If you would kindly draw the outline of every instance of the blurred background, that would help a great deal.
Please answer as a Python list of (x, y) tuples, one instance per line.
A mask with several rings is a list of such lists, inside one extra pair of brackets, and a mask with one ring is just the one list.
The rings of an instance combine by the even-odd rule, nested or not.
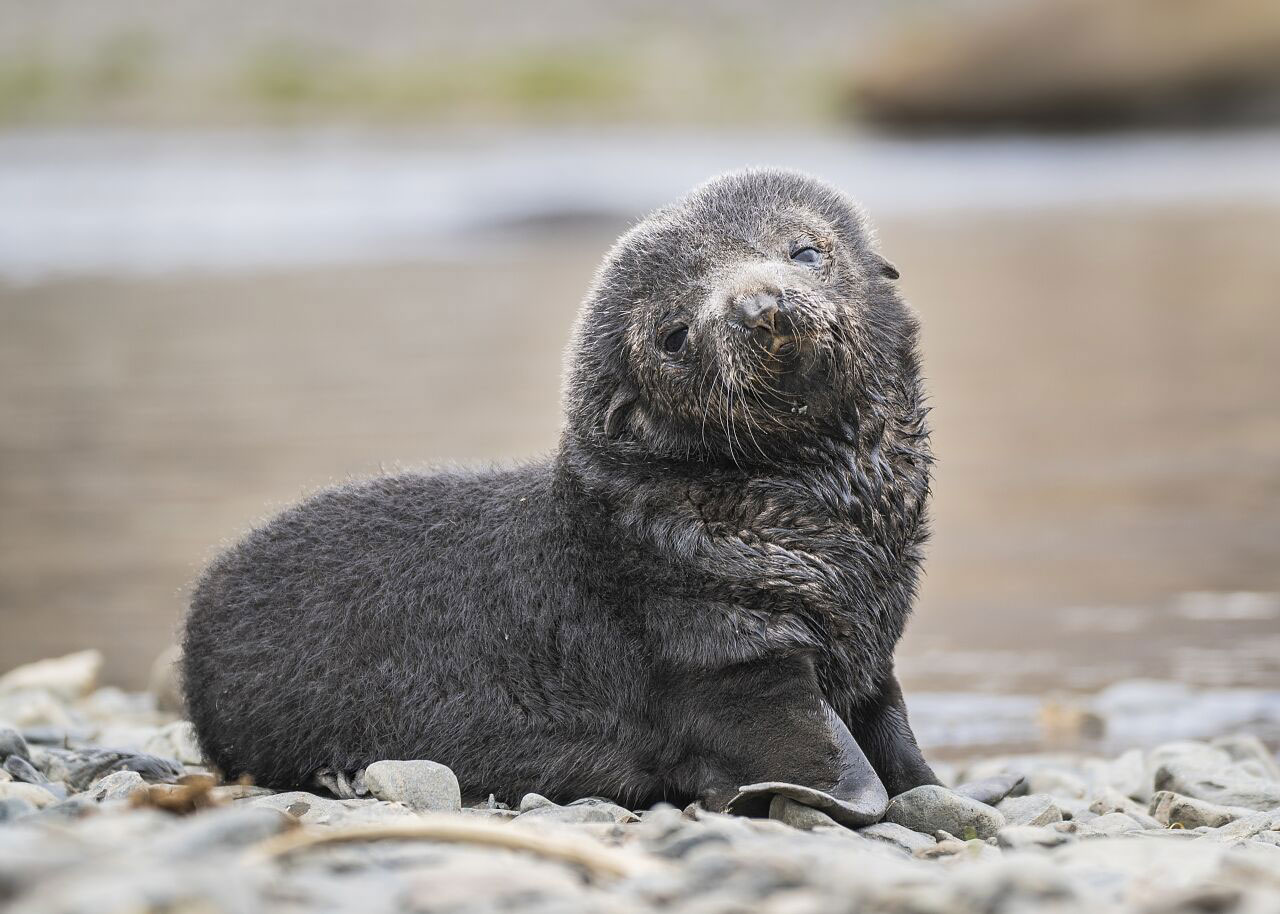
[(924, 323), (923, 345), (936, 433), (935, 529), (925, 586), (898, 663), (922, 739), (933, 751), (1031, 743), (1202, 735), (1241, 725), (1280, 738), (1280, 4), (1267, 0), (927, 0), (503, 3), (138, 0), (0, 0), (0, 668), (87, 647), (105, 651), (107, 681), (138, 688), (176, 632), (191, 584), (206, 561), (255, 523), (321, 485), (397, 467), (505, 462), (548, 452), (558, 440), (560, 358), (575, 311), (601, 255), (629, 222), (718, 171), (747, 164), (799, 167), (836, 182), (865, 203)]

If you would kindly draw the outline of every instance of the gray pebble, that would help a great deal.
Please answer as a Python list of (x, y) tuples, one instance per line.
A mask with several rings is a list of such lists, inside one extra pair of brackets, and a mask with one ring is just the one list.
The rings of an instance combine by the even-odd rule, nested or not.
[(48, 778), (34, 767), (31, 762), (16, 754), (8, 756), (4, 763), (4, 769), (10, 776), (12, 780), (33, 784), (49, 784)]
[(932, 847), (938, 842), (932, 836), (918, 832), (892, 822), (880, 822), (860, 829), (856, 832), (863, 837), (892, 845), (912, 854)]
[(884, 820), (898, 824), (915, 831), (930, 834), (940, 829), (965, 838), (968, 833), (983, 839), (993, 836), (1006, 822), (1004, 816), (994, 808), (939, 786), (925, 785), (901, 794), (890, 801)]
[(1061, 809), (1053, 797), (1047, 794), (1031, 794), (1020, 797), (1010, 797), (1001, 801), (996, 808), (1004, 815), (1008, 824), (1014, 826), (1043, 826), (1062, 821), (1064, 817)]
[(1206, 769), (1172, 760), (1158, 767), (1154, 776), (1155, 791), (1169, 791), (1222, 806), (1242, 807), (1258, 811), (1266, 811), (1280, 807), (1280, 782), (1221, 769)]
[(426, 760), (386, 760), (373, 763), (364, 772), (364, 785), (372, 796), (382, 800), (401, 802), (416, 811), (459, 811), (461, 807), (461, 795), (457, 778), (448, 767)]
[(639, 817), (634, 812), (608, 800), (596, 797), (591, 797), (576, 800), (567, 805), (574, 806), (586, 805), (607, 812), (612, 818), (615, 823), (622, 824), (639, 821)]
[(1160, 791), (1153, 795), (1150, 806), (1150, 814), (1158, 824), (1167, 826), (1180, 825), (1184, 828), (1193, 829), (1204, 826), (1211, 828), (1218, 828), (1250, 815), (1254, 811), (1240, 807), (1222, 806), (1187, 797), (1168, 791)]
[(769, 818), (801, 830), (808, 830), (822, 826), (838, 826), (837, 822), (824, 813), (783, 796), (774, 796), (770, 803), (769, 810)]
[(25, 761), (31, 762), (31, 758), (28, 746), (21, 733), (11, 727), (0, 727), (0, 760), (6, 760), (12, 756), (16, 756)]
[(526, 825), (535, 825), (544, 823), (579, 824), (596, 823), (615, 824), (615, 818), (609, 811), (589, 805), (560, 806), (552, 804), (547, 806), (539, 806), (520, 814), (512, 821), (517, 824)]
[(535, 793), (527, 793), (522, 797), (518, 806), (518, 811), (522, 813), (527, 812), (538, 808), (558, 805), (542, 795)]
[(110, 802), (127, 800), (132, 794), (146, 789), (146, 783), (138, 773), (130, 770), (113, 772), (99, 779), (90, 787), (88, 792), (97, 802)]

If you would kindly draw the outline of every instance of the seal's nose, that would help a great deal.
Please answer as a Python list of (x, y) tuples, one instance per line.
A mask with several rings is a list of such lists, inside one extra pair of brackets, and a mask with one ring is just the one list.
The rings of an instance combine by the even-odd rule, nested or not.
[(779, 309), (779, 304), (777, 296), (769, 292), (762, 291), (739, 297), (735, 302), (735, 309), (739, 318), (746, 327), (754, 329), (763, 327), (770, 330), (774, 330), (774, 321)]

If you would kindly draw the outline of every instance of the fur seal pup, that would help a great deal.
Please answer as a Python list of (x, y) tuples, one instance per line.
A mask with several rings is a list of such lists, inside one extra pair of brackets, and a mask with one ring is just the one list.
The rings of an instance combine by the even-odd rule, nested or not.
[(880, 819), (890, 795), (936, 780), (914, 740), (893, 668), (893, 653), (912, 605), (925, 538), (931, 455), (916, 349), (917, 321), (895, 290), (896, 269), (876, 252), (861, 210), (840, 191), (800, 173), (750, 169), (717, 177), (637, 224), (608, 253), (583, 304), (568, 354), (561, 447), (547, 460), (498, 471), (400, 474), (330, 489), (283, 513), (219, 557), (198, 582), (186, 623), (183, 668), (187, 704), (204, 752), (225, 775), (281, 787), (307, 783), (319, 771), (350, 775), (378, 759), (429, 758), (452, 767), (467, 796), (609, 797), (633, 808), (666, 800), (755, 813), (783, 794), (856, 826)]

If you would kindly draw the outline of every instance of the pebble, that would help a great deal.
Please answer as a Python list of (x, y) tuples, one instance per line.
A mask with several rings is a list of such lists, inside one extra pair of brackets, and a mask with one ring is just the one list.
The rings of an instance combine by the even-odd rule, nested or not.
[(20, 732), (10, 727), (0, 726), (0, 760), (6, 760), (12, 756), (16, 756), (26, 761), (31, 761), (31, 756), (27, 743)]
[(253, 808), (265, 808), (285, 813), (304, 824), (311, 825), (351, 825), (416, 819), (416, 813), (404, 804), (370, 799), (336, 800), (322, 797), (303, 791), (292, 791), (240, 801), (243, 805)]
[(912, 854), (932, 848), (938, 843), (932, 836), (918, 832), (892, 822), (885, 821), (861, 828), (857, 833), (865, 838), (885, 843)]
[(1178, 825), (1184, 828), (1191, 829), (1202, 827), (1217, 828), (1250, 815), (1253, 811), (1245, 808), (1221, 806), (1181, 795), (1168, 791), (1160, 791), (1153, 796), (1150, 806), (1150, 814), (1157, 823), (1167, 826)]
[(517, 825), (534, 825), (551, 822), (563, 824), (586, 824), (590, 823), (615, 824), (615, 816), (608, 811), (589, 805), (579, 805), (561, 806), (553, 804), (537, 807), (521, 813), (512, 820)]
[(5, 760), (3, 769), (11, 780), (43, 785), (48, 783), (48, 778), (42, 773), (33, 767), (30, 762), (15, 754)]
[(110, 802), (127, 800), (136, 793), (145, 792), (147, 784), (136, 771), (126, 770), (111, 773), (101, 778), (91, 785), (88, 792), (99, 802)]
[(1280, 807), (1280, 782), (1261, 778), (1227, 768), (1207, 769), (1181, 761), (1170, 761), (1157, 768), (1153, 782), (1156, 791), (1169, 791), (1223, 806), (1243, 807), (1259, 811), (1265, 811)]
[(37, 808), (43, 808), (55, 802), (59, 799), (56, 795), (44, 786), (14, 781), (0, 783), (0, 800), (15, 798), (25, 800)]
[(448, 767), (428, 760), (386, 760), (372, 763), (364, 771), (363, 782), (369, 793), (378, 799), (402, 803), (416, 811), (457, 811), (461, 809), (461, 795), (457, 778)]
[(901, 794), (890, 801), (884, 819), (913, 830), (929, 834), (941, 829), (964, 838), (970, 831), (975, 837), (983, 839), (993, 836), (1006, 822), (1004, 816), (994, 808), (970, 798), (958, 794), (944, 787), (925, 785)]
[(770, 801), (769, 818), (783, 823), (797, 829), (808, 830), (824, 826), (838, 826), (838, 823), (825, 813), (782, 796), (776, 796)]
[[(492, 801), (461, 810), (453, 772), (427, 761), (377, 762), (351, 782), (372, 795), (353, 799), (227, 783), (208, 790), (204, 805), (156, 802), (191, 792), (184, 776), (203, 771), (190, 725), (158, 712), (153, 698), (69, 680), (53, 691), (24, 684), (0, 696), (0, 731), (0, 906), (20, 914), (45, 910), (79, 914), (108, 910), (273, 910), (389, 914), (430, 909), (489, 914), (743, 914), (818, 914), (842, 909), (892, 914), (1024, 914), (1041, 910), (1064, 914), (1215, 911), (1248, 914), (1280, 908), (1280, 804), (1265, 811), (1218, 801), (1208, 791), (1236, 791), (1262, 804), (1277, 781), (1275, 759), (1261, 742), (1249, 736), (1175, 743), (1107, 758), (1045, 753), (939, 766), (967, 783), (959, 789), (921, 788), (893, 798), (887, 820), (855, 831), (837, 825), (821, 812), (788, 799), (771, 801), (769, 819), (752, 819), (661, 805), (638, 814), (609, 800), (589, 797), (562, 804), (527, 793), (514, 810)], [(476, 840), (346, 840), (268, 857), (263, 842), (355, 826), (428, 824), (418, 813), (428, 809), (442, 819), (454, 811)], [(1205, 796), (1157, 790), (1175, 776)], [(1007, 795), (1018, 774), (1025, 773), (1029, 795)], [(502, 845), (529, 841), (544, 847), (539, 854)], [(14, 707), (34, 715), (29, 723), (3, 716)]]
[(996, 807), (1005, 818), (1008, 824), (1014, 826), (1042, 826), (1062, 821), (1064, 817), (1060, 808), (1052, 796), (1045, 794), (1031, 794), (1020, 797), (1010, 797), (1003, 800)]

